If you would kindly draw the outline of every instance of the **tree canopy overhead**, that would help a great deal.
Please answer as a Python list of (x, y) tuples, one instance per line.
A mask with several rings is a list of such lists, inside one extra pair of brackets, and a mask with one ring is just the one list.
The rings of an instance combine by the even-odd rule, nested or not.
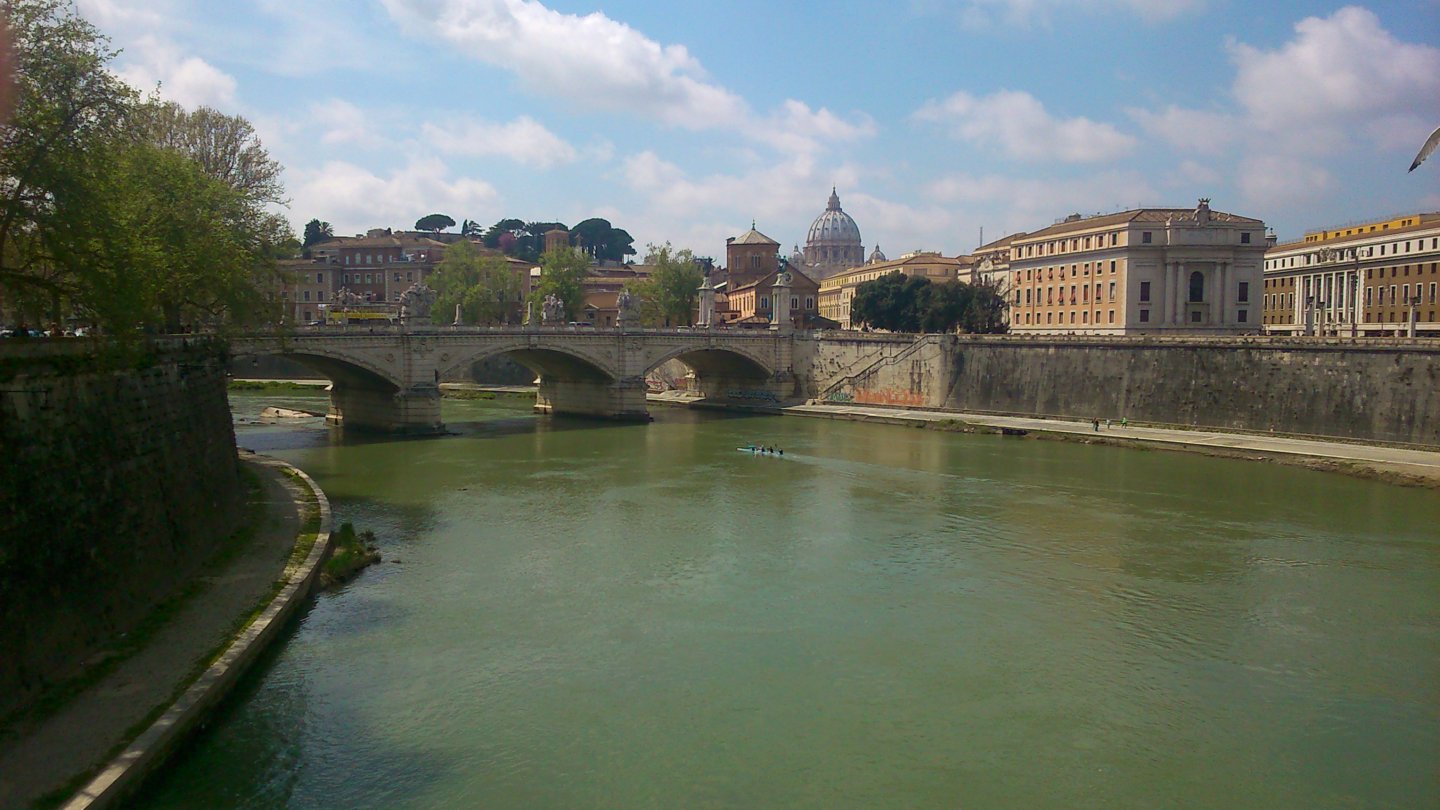
[(113, 55), (105, 39), (64, 0), (9, 0), (6, 5), (15, 42), (19, 104), (0, 130), (0, 295), (13, 318), (57, 322), (72, 314), (122, 336), (199, 322), (214, 326), (275, 319), (264, 298), (273, 287), (275, 258), (294, 242), (285, 225), (264, 206), (282, 199), (278, 166), (265, 154), (247, 121), (203, 108), (192, 113), (165, 102), (143, 101), (107, 67)]

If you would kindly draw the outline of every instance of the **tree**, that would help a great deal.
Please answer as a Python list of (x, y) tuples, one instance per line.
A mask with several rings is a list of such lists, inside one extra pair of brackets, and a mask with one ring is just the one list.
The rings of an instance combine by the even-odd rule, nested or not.
[(209, 111), (192, 114), (157, 102), (139, 103), (136, 93), (106, 68), (112, 54), (105, 40), (63, 0), (10, 0), (5, 4), (15, 36), (20, 101), (10, 122), (0, 128), (0, 282), (6, 302), (33, 316), (43, 302), (48, 318), (58, 321), (65, 312), (78, 313), (121, 337), (184, 324), (251, 323), (275, 319), (265, 295), (273, 286), (274, 258), (290, 249), (293, 234), (264, 204), (279, 201), (278, 166), (265, 156), (246, 121)]
[(852, 302), (852, 322), (875, 328), (896, 331), (902, 331), (906, 311), (910, 308), (905, 289), (906, 276), (897, 271), (857, 286)]
[(307, 249), (313, 245), (333, 238), (333, 229), (330, 223), (321, 221), (317, 219), (313, 219), (305, 225), (302, 247)]
[(640, 296), (642, 303), (642, 319), (650, 325), (689, 325), (693, 323), (698, 288), (703, 280), (703, 272), (697, 264), (690, 249), (675, 250), (669, 242), (660, 246), (648, 245), (646, 263), (655, 266), (647, 280), (632, 286), (632, 292)]
[(79, 312), (104, 324), (110, 333), (123, 336), (152, 328), (175, 332), (185, 325), (250, 325), (275, 318), (265, 293), (274, 287), (275, 248), (289, 235), (281, 221), (270, 215), (257, 217), (242, 193), (209, 175), (199, 164), (176, 151), (141, 142), (120, 140), (108, 146), (85, 184), (56, 196), (54, 219), (46, 233), (46, 246), (59, 264), (70, 269), (78, 287), (74, 302)]
[(584, 289), (581, 282), (589, 275), (589, 260), (584, 254), (573, 250), (558, 250), (545, 254), (541, 259), (541, 273), (539, 281), (532, 292), (532, 300), (535, 312), (539, 312), (541, 303), (547, 295), (554, 294), (563, 300), (565, 308), (565, 320), (570, 321), (577, 320), (577, 315), (583, 302)]
[(448, 228), (455, 226), (455, 221), (447, 215), (437, 213), (433, 213), (420, 218), (415, 222), (415, 229), (422, 231), (429, 231), (437, 233)]
[(458, 303), (465, 322), (471, 324), (509, 323), (518, 296), (522, 288), (522, 281), (503, 258), (482, 255), (470, 240), (461, 240), (449, 246), (435, 273), (429, 278), (429, 284), (437, 291), (436, 312), (443, 316), (453, 312)]
[(851, 321), (874, 328), (898, 332), (948, 332), (957, 330), (969, 333), (997, 333), (1007, 331), (1004, 320), (1006, 304), (1002, 294), (992, 283), (982, 282), (972, 285), (955, 280), (935, 284), (924, 276), (906, 277), (897, 271), (883, 277), (858, 285), (852, 303)]
[(961, 331), (974, 334), (1002, 334), (1008, 332), (1007, 317), (1009, 302), (1004, 293), (1003, 282), (997, 278), (992, 279), (982, 278), (970, 285), (971, 289), (971, 297), (961, 323)]
[(244, 117), (225, 114), (208, 107), (200, 107), (192, 112), (175, 103), (152, 98), (138, 108), (136, 118), (142, 137), (160, 147), (175, 150), (195, 161), (207, 175), (235, 189), (246, 202), (258, 208), (267, 204), (284, 204), (283, 189), (279, 178), (283, 168), (264, 149), (252, 125)]
[(622, 262), (626, 256), (635, 255), (636, 251), (633, 246), (633, 239), (628, 232), (613, 227), (609, 221), (601, 218), (590, 218), (579, 223), (570, 231), (578, 246), (593, 257), (596, 262), (611, 261)]
[(83, 187), (96, 163), (96, 150), (125, 131), (126, 118), (137, 94), (105, 66), (113, 56), (106, 39), (65, 0), (10, 0), (4, 6), (13, 38), (17, 103), (10, 121), (0, 128), (0, 283), (7, 305), (36, 317), (42, 312), (57, 320), (65, 303), (81, 292), (71, 268), (57, 261), (48, 248), (47, 230), (55, 223), (57, 195)]
[(522, 220), (510, 218), (500, 220), (486, 230), (483, 237), (483, 241), (486, 247), (505, 250), (508, 256), (509, 252), (500, 244), (502, 235), (509, 235), (513, 238), (523, 231), (524, 225)]
[(460, 232), (462, 236), (478, 239), (483, 237), (483, 231), (479, 223), (471, 220), (465, 219), (462, 223)]

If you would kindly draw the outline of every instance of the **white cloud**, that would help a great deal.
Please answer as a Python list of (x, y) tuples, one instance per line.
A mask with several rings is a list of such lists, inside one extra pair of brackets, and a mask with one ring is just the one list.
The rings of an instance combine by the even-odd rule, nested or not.
[(1149, 134), (1159, 138), (1182, 150), (1207, 154), (1218, 154), (1230, 146), (1236, 139), (1241, 123), (1235, 116), (1224, 113), (1187, 109), (1172, 105), (1159, 112), (1137, 109), (1128, 110), (1129, 115)]
[[(1214, 187), (1220, 185), (1223, 180), (1222, 174), (1213, 168), (1189, 159), (1181, 160), (1172, 178), (1171, 185), (1175, 186), (1196, 187)], [(1197, 197), (1206, 195), (1196, 194)]]
[(1147, 176), (1137, 171), (1126, 170), (1105, 172), (1073, 178), (1024, 178), (993, 174), (978, 176), (966, 174), (949, 175), (933, 182), (923, 189), (927, 197), (938, 204), (957, 207), (961, 214), (986, 226), (988, 240), (1016, 230), (1035, 231), (1072, 213), (1092, 214), (1148, 206), (1171, 204), (1162, 199)]
[(375, 112), (364, 110), (352, 103), (339, 99), (332, 99), (312, 105), (309, 118), (323, 130), (319, 141), (326, 146), (352, 145), (367, 149), (380, 149), (391, 145), (390, 141), (381, 135), (382, 127)]
[(583, 16), (553, 11), (535, 0), (381, 0), (393, 19), (416, 36), (442, 39), (470, 57), (513, 73), (528, 90), (590, 109), (644, 117), (687, 130), (728, 129), (783, 151), (812, 152), (829, 142), (851, 140), (873, 134), (873, 124), (863, 117), (853, 124), (825, 109), (813, 110), (800, 101), (788, 100), (773, 115), (758, 115), (743, 98), (712, 80), (699, 62), (684, 45), (664, 45), (597, 11)]
[(934, 122), (954, 128), (954, 134), (970, 142), (997, 147), (1013, 158), (1033, 161), (1056, 161), (1076, 163), (1109, 161), (1128, 153), (1136, 144), (1136, 139), (1109, 124), (1096, 122), (1084, 117), (1058, 119), (1050, 115), (1038, 99), (1026, 92), (1006, 90), (980, 98), (960, 90), (943, 101), (930, 101), (914, 114), (917, 119)]
[(1344, 143), (1346, 130), (1373, 123), (1380, 118), (1409, 115), (1420, 105), (1434, 106), (1440, 95), (1440, 48), (1397, 41), (1382, 25), (1374, 13), (1357, 5), (1340, 9), (1327, 18), (1308, 17), (1295, 25), (1296, 37), (1277, 50), (1266, 51), (1244, 44), (1232, 44), (1231, 51), (1237, 70), (1233, 94), (1256, 126), (1269, 131), (1306, 132), (1305, 141), (1319, 138), (1324, 146)]
[(561, 97), (594, 108), (643, 114), (682, 128), (699, 129), (720, 126), (746, 114), (744, 100), (708, 80), (699, 63), (683, 45), (661, 45), (622, 23), (597, 12), (582, 16), (561, 13), (529, 0), (381, 0), (393, 18), (420, 36), (440, 36), (472, 57), (515, 73), (529, 90)]
[(452, 171), (436, 158), (417, 158), (383, 177), (365, 168), (344, 161), (330, 161), (317, 170), (299, 171), (289, 187), (293, 201), (289, 207), (292, 224), (302, 223), (315, 216), (334, 223), (336, 234), (361, 233), (374, 226), (408, 228), (418, 218), (432, 212), (444, 212), (457, 219), (468, 218), (484, 221), (497, 220), (500, 198), (495, 188), (483, 180), (452, 177)]
[(755, 137), (785, 152), (806, 153), (817, 152), (828, 142), (849, 142), (872, 136), (875, 132), (874, 122), (866, 116), (859, 116), (857, 122), (846, 121), (825, 108), (814, 110), (801, 101), (789, 99), (773, 114), (755, 128)]
[(499, 155), (524, 164), (545, 168), (574, 161), (579, 156), (576, 149), (529, 116), (521, 116), (513, 121), (502, 124), (478, 120), (468, 120), (448, 127), (427, 123), (422, 126), (423, 137), (440, 150), (448, 154), (479, 156)]
[(104, 32), (112, 33), (118, 29), (129, 30), (156, 30), (169, 25), (171, 4), (160, 0), (147, 3), (142, 7), (113, 0), (77, 0), (76, 5), (77, 9), (83, 17)]
[[(1131, 14), (1148, 23), (1168, 21), (1201, 9), (1205, 6), (1205, 0), (965, 0), (958, 8), (959, 20), (964, 27), (975, 29), (989, 28), (999, 24), (1026, 26), (1050, 24), (1054, 15), (1061, 12), (1072, 11), (1109, 15)], [(937, 1), (915, 3), (917, 9), (923, 12), (942, 13), (954, 11), (954, 5)]]
[(148, 35), (140, 37), (126, 52), (124, 65), (115, 73), (127, 82), (143, 91), (148, 91), (160, 84), (160, 96), (189, 108), (208, 106), (224, 109), (233, 106), (235, 100), (236, 80), (199, 57), (183, 55), (178, 47), (167, 40)]
[(1263, 154), (1248, 158), (1242, 162), (1237, 184), (1243, 199), (1257, 210), (1267, 210), (1300, 205), (1334, 188), (1334, 179), (1326, 168), (1297, 156), (1270, 154)]

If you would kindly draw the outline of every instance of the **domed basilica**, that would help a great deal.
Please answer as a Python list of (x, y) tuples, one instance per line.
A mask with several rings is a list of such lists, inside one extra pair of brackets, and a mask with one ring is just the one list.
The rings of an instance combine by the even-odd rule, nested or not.
[(810, 227), (803, 253), (797, 248), (790, 263), (799, 265), (809, 277), (817, 281), (865, 263), (865, 255), (858, 226), (852, 218), (842, 210), (837, 191), (832, 187), (826, 210), (817, 217)]

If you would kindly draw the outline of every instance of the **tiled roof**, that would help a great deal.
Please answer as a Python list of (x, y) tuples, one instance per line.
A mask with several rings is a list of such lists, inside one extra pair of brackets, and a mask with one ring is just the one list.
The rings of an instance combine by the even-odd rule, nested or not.
[(759, 232), (753, 227), (742, 235), (733, 239), (730, 244), (767, 244), (779, 246), (778, 242)]
[[(1133, 222), (1152, 222), (1162, 224), (1169, 221), (1183, 224), (1187, 221), (1194, 222), (1196, 217), (1195, 209), (1163, 208), (1144, 208), (1062, 222), (1032, 233), (1014, 236), (1012, 241), (1029, 241), (1077, 231), (1081, 231)], [(1211, 210), (1208, 215), (1212, 222), (1225, 223), (1264, 225), (1260, 220), (1219, 211)]]

